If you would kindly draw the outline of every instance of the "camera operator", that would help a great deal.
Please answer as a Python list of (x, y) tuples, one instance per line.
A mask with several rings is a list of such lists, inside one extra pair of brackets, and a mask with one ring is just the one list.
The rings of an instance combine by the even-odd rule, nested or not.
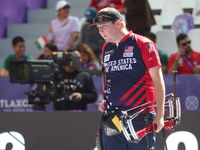
[(64, 100), (58, 100), (54, 101), (54, 109), (57, 110), (87, 110), (87, 104), (89, 103), (93, 103), (95, 102), (97, 98), (97, 94), (96, 89), (93, 82), (92, 78), (90, 74), (81, 70), (80, 69), (81, 62), (80, 53), (76, 50), (71, 50), (71, 49), (67, 52), (74, 54), (78, 59), (76, 60), (78, 65), (77, 66), (77, 67), (66, 66), (64, 67), (65, 71), (64, 71), (62, 76), (64, 87), (64, 91), (66, 95)]

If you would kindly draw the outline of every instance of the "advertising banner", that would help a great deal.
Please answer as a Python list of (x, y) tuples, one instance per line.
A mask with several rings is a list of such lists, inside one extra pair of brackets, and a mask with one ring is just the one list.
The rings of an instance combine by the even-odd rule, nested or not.
[[(166, 88), (166, 95), (170, 94), (171, 93), (176, 93), (176, 97), (180, 97), (182, 110), (200, 110), (200, 75), (177, 75), (176, 81), (175, 83), (172, 75), (165, 75), (164, 77)], [(28, 96), (23, 92), (27, 92), (33, 89), (35, 85), (31, 86), (27, 84), (14, 84), (10, 83), (9, 78), (0, 78), (0, 112), (29, 112), (33, 111), (32, 106), (28, 104)], [(98, 93), (98, 97), (95, 103), (91, 104), (88, 105), (88, 111), (98, 111), (98, 107), (99, 103), (103, 98), (102, 93), (103, 93), (102, 82), (102, 77), (100, 76), (93, 76), (93, 79)], [(54, 111), (53, 108), (53, 102), (50, 102), (50, 104), (46, 105), (46, 110), (44, 111)], [(174, 86), (176, 83), (176, 89)], [(166, 97), (167, 101), (168, 97)]]

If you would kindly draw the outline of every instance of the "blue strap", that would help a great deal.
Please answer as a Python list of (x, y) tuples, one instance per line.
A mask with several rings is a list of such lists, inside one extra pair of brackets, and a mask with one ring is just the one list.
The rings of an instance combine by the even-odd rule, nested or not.
[(187, 63), (190, 67), (192, 70), (194, 67), (191, 63), (186, 57), (187, 56), (182, 55), (182, 56)]

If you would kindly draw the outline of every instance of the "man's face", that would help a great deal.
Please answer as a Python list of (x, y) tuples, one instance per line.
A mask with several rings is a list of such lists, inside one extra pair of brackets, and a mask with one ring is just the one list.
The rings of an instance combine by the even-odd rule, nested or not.
[(25, 44), (25, 42), (18, 42), (17, 45), (13, 46), (13, 50), (14, 50), (16, 56), (22, 58), (24, 55), (26, 49)]
[(190, 52), (192, 50), (191, 47), (190, 43), (191, 43), (190, 39), (188, 37), (182, 40), (180, 40), (178, 44), (179, 48), (183, 48), (181, 49), (185, 50), (185, 52), (186, 54)]
[(62, 8), (58, 10), (58, 13), (63, 16), (67, 16), (66, 17), (69, 15), (70, 7), (71, 6), (67, 5)]
[(108, 22), (106, 22), (102, 24), (97, 24), (97, 27), (99, 30), (100, 35), (104, 38), (106, 42), (115, 42), (116, 35), (116, 31), (119, 29), (117, 28), (115, 22), (114, 24), (110, 21)]
[(81, 57), (82, 61), (83, 66), (84, 65), (88, 63), (89, 61), (89, 55), (85, 52), (80, 52)]
[(44, 50), (44, 57), (46, 58), (47, 57), (51, 57), (52, 56), (52, 52), (49, 48), (45, 47), (44, 48), (43, 52)]

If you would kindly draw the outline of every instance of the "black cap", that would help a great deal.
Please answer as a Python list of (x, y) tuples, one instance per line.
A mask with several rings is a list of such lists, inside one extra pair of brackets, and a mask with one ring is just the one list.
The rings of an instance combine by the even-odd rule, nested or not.
[(98, 12), (95, 18), (93, 18), (93, 22), (94, 24), (101, 23), (99, 24), (110, 21), (122, 20), (120, 21), (124, 20), (122, 18), (122, 16), (119, 11), (114, 8), (108, 7), (106, 8), (105, 8)]
[(102, 15), (104, 15), (112, 17), (114, 19), (118, 20), (122, 20), (122, 16), (120, 12), (114, 8), (110, 7), (108, 7), (102, 10), (97, 13), (97, 16)]

